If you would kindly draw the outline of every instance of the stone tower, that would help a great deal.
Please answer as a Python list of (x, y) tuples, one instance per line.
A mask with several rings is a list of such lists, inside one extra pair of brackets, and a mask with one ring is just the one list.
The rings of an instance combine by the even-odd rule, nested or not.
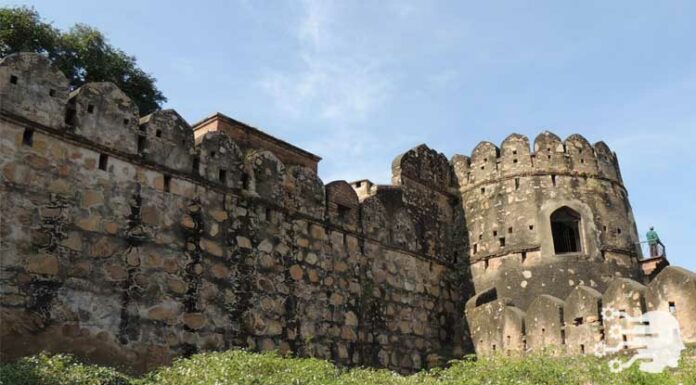
[(534, 152), (530, 151), (528, 139), (520, 134), (512, 134), (504, 140), (500, 148), (489, 142), (481, 142), (469, 157), (456, 155), (452, 162), (458, 178), (462, 204), (466, 213), (471, 271), (476, 293), (491, 291), (489, 295), (509, 298), (524, 310), (537, 295), (548, 294), (563, 298), (577, 285), (585, 285), (603, 292), (608, 281), (617, 276), (633, 278), (639, 277), (638, 259), (640, 254), (637, 231), (615, 155), (603, 141), (591, 146), (581, 135), (573, 135), (562, 141), (553, 133), (543, 132), (534, 140)]

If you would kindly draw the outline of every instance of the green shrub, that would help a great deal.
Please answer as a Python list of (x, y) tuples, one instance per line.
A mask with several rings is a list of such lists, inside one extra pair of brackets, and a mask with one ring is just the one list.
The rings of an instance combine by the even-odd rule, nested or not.
[(51, 356), (42, 353), (34, 356), (22, 358), (16, 362), (8, 364), (0, 364), (0, 384), (5, 385), (124, 385), (131, 384), (131, 378), (110, 368), (84, 364), (77, 361), (72, 356), (60, 354)]
[(237, 384), (242, 385), (263, 384), (274, 385), (278, 384), (317, 385), (331, 383), (337, 376), (337, 370), (330, 362), (314, 359), (283, 358), (274, 353), (255, 354), (239, 350), (230, 350), (225, 352), (197, 354), (190, 358), (177, 360), (170, 366), (161, 368), (146, 376), (142, 382), (145, 384), (180, 385), (216, 385)]
[(0, 364), (0, 385), (65, 385), (69, 384), (92, 385), (264, 385), (452, 385), (675, 385), (696, 385), (696, 358), (693, 353), (682, 358), (679, 369), (669, 370), (659, 374), (641, 373), (637, 363), (621, 373), (610, 373), (606, 359), (599, 359), (591, 356), (579, 357), (555, 357), (548, 355), (533, 355), (521, 358), (499, 356), (477, 359), (472, 356), (450, 362), (449, 367), (430, 370), (406, 376), (382, 369), (340, 369), (326, 361), (308, 358), (287, 358), (274, 353), (252, 353), (241, 350), (231, 350), (224, 352), (198, 354), (189, 358), (176, 360), (172, 365), (158, 369), (138, 378), (129, 377), (110, 368), (84, 364), (67, 355), (50, 355), (42, 354), (25, 358), (11, 364)]

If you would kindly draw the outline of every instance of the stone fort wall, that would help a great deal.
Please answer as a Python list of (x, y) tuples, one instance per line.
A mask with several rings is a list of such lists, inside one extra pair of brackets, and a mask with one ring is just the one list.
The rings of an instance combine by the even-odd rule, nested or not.
[(42, 56), (18, 53), (0, 61), (0, 167), (1, 257), (0, 294), (2, 354), (4, 360), (43, 350), (74, 353), (94, 362), (122, 365), (141, 372), (185, 354), (240, 346), (330, 359), (342, 365), (372, 365), (407, 371), (438, 365), (471, 349), (461, 317), (465, 293), (451, 273), (460, 248), (453, 227), (457, 206), (449, 188), (454, 179), (445, 157), (422, 146), (402, 155), (396, 163), (395, 184), (360, 202), (351, 186), (341, 180), (324, 185), (310, 166), (282, 162), (274, 153), (261, 148), (243, 147), (218, 130), (195, 136), (191, 126), (172, 109), (139, 118), (137, 108), (113, 83), (89, 83), (69, 93), (67, 79)]
[[(144, 371), (194, 352), (242, 347), (330, 359), (340, 365), (381, 366), (405, 372), (440, 365), (465, 353), (522, 352), (556, 346), (568, 353), (589, 352), (610, 325), (599, 310), (604, 303), (632, 313), (659, 308), (675, 313), (686, 341), (694, 342), (696, 283), (693, 272), (669, 267), (649, 281), (640, 270), (637, 232), (615, 154), (602, 142), (592, 146), (577, 134), (563, 141), (551, 133), (540, 134), (531, 150), (527, 138), (514, 134), (499, 147), (484, 141), (469, 156), (455, 155), (451, 160), (422, 144), (393, 159), (391, 185), (376, 185), (367, 180), (322, 182), (316, 174), (319, 157), (218, 113), (192, 127), (172, 109), (141, 117), (131, 100), (111, 83), (89, 83), (71, 92), (64, 76), (39, 54), (15, 54), (0, 60), (0, 359), (7, 360), (43, 350), (74, 353), (91, 361)], [(575, 250), (558, 252), (550, 219), (559, 212), (570, 212), (577, 234)]]

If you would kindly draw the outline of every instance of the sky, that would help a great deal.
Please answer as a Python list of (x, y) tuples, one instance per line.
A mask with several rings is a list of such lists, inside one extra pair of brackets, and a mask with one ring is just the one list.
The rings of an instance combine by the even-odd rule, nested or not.
[(389, 183), (391, 160), (421, 142), (447, 155), (468, 154), (483, 139), (498, 144), (513, 131), (532, 138), (545, 129), (564, 137), (580, 132), (592, 143), (603, 140), (617, 153), (641, 236), (653, 224), (665, 243), (671, 263), (696, 271), (696, 248), (692, 241), (696, 210), (696, 2), (692, 1), (411, 1), (407, 0), (351, 1), (137, 1), (3, 1), (7, 5), (30, 5), (58, 28), (65, 29), (78, 22), (95, 26), (107, 35), (111, 43), (136, 57), (141, 68), (157, 77), (157, 85), (169, 99), (165, 107), (175, 109), (192, 124), (217, 110), (323, 157), (319, 173), (324, 182), (368, 178), (377, 183)]

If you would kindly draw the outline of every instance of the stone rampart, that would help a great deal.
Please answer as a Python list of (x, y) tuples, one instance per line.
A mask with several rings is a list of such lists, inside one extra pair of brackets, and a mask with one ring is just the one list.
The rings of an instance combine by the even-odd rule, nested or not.
[(21, 53), (0, 60), (0, 359), (7, 360), (44, 350), (73, 353), (90, 361), (144, 371), (195, 352), (243, 347), (330, 359), (340, 365), (381, 366), (405, 372), (438, 365), (469, 352), (518, 354), (557, 346), (560, 352), (590, 353), (610, 325), (599, 309), (608, 304), (633, 315), (650, 309), (673, 312), (686, 342), (695, 342), (696, 286), (693, 272), (668, 266), (651, 281), (640, 271), (637, 231), (615, 154), (602, 142), (592, 145), (576, 134), (563, 141), (547, 131), (536, 138), (533, 153), (526, 137), (514, 133), (499, 147), (484, 141), (468, 156), (455, 155), (451, 160), (422, 144), (394, 158), (391, 185), (376, 185), (366, 180), (323, 182), (316, 173), (319, 157), (218, 113), (192, 128), (175, 110), (161, 110), (140, 118), (136, 105), (112, 83), (89, 83), (71, 91), (65, 76), (41, 55)]
[(680, 268), (667, 267), (647, 286), (627, 278), (616, 278), (612, 280), (603, 294), (588, 286), (576, 286), (564, 300), (548, 295), (542, 295), (535, 298), (525, 313), (508, 298), (499, 298), (494, 289), (473, 297), (467, 302), (465, 314), (471, 330), (471, 336), (477, 354), (488, 355), (501, 351), (507, 354), (519, 354), (525, 352), (551, 351), (558, 354), (595, 354), (598, 344), (603, 342), (610, 346), (620, 345), (634, 337), (629, 334), (614, 334), (612, 326), (619, 325), (623, 329), (631, 328), (627, 320), (617, 316), (616, 311), (635, 317), (654, 310), (669, 312), (679, 321), (681, 340), (686, 344), (696, 342), (693, 325), (696, 320), (696, 274)]
[[(2, 360), (44, 350), (74, 353), (94, 362), (123, 365), (141, 372), (183, 355), (238, 346), (330, 359), (341, 365), (383, 366), (402, 371), (435, 366), (466, 352), (466, 330), (457, 329), (464, 298), (452, 276), (454, 252), (439, 240), (451, 241), (453, 203), (446, 190), (449, 179), (437, 181), (437, 189), (426, 183), (391, 187), (397, 194), (381, 194), (360, 203), (354, 190), (343, 180), (325, 185), (311, 168), (285, 164), (270, 150), (240, 146), (222, 132), (206, 132), (195, 139), (190, 125), (172, 109), (141, 117), (128, 97), (110, 83), (89, 83), (69, 93), (67, 80), (44, 57), (32, 54), (16, 54), (0, 61), (0, 162), (1, 258)], [(439, 159), (439, 173), (449, 174), (447, 160)]]

